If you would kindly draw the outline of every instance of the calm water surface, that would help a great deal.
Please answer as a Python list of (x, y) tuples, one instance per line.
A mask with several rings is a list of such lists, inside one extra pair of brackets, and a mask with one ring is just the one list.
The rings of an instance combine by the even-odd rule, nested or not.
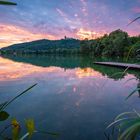
[[(4, 58), (0, 57), (0, 103), (9, 99), (15, 96), (20, 92), (32, 85), (38, 83), (36, 87), (8, 107), (7, 110), (11, 115), (12, 117), (16, 117), (19, 121), (23, 122), (25, 118), (33, 118), (36, 123), (36, 128), (46, 131), (57, 132), (61, 134), (58, 138), (54, 138), (50, 136), (38, 135), (36, 134), (34, 138), (36, 140), (43, 140), (47, 139), (51, 140), (55, 139), (62, 140), (105, 140), (104, 131), (108, 124), (113, 120), (116, 115), (125, 111), (130, 111), (134, 109), (139, 110), (140, 103), (140, 99), (137, 93), (126, 102), (125, 99), (131, 91), (135, 89), (139, 82), (138, 78), (140, 75), (139, 71), (129, 71), (124, 75), (126, 76), (118, 75), (113, 76), (114, 73), (123, 71), (123, 69), (119, 69), (102, 66), (98, 66), (93, 64), (93, 60), (77, 56), (76, 57), (56, 56), (9, 56)], [(130, 81), (126, 82), (129, 78), (137, 78)], [(4, 125), (2, 124), (0, 128)]]

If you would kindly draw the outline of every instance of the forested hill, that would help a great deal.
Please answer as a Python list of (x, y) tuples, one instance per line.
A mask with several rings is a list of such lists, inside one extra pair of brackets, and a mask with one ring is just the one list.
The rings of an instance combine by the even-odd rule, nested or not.
[(80, 41), (76, 39), (66, 38), (65, 39), (57, 40), (48, 40), (46, 39), (40, 40), (29, 42), (19, 44), (15, 44), (1, 49), (1, 51), (12, 52), (10, 53), (15, 52), (19, 52), (26, 53), (31, 52), (29, 53), (34, 52), (32, 53), (37, 52), (51, 52), (55, 51), (59, 52), (60, 51), (73, 50), (77, 49), (76, 50), (80, 48)]
[(123, 30), (117, 29), (119, 30), (114, 31), (109, 34), (104, 35), (103, 37), (92, 40), (84, 39), (86, 40), (79, 40), (65, 37), (65, 39), (57, 40), (45, 40), (47, 39), (30, 42), (12, 45), (8, 47), (1, 49), (0, 52), (2, 54), (22, 54), (31, 53), (40, 54), (44, 53), (55, 54), (83, 54), (95, 56), (106, 56), (110, 57), (114, 56), (119, 57), (135, 57), (140, 58), (140, 36), (138, 36), (130, 37), (127, 32), (121, 31)]

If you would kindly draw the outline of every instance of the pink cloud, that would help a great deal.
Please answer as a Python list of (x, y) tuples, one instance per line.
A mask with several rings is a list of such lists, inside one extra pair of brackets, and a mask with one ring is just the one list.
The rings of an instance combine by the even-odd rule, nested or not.
[(34, 33), (30, 31), (28, 31), (28, 30), (15, 25), (10, 25), (0, 24), (0, 48), (3, 47), (13, 44), (24, 42), (32, 41), (35, 40), (44, 39), (44, 38), (53, 40), (54, 38), (55, 40), (55, 36), (50, 35), (48, 34)]
[(140, 13), (140, 7), (135, 7), (131, 10), (135, 13)]
[(106, 32), (102, 33), (104, 32), (100, 33), (95, 31), (88, 30), (81, 28), (80, 28), (78, 32), (75, 34), (79, 37), (77, 38), (84, 39), (86, 38), (91, 39), (95, 39), (104, 35)]

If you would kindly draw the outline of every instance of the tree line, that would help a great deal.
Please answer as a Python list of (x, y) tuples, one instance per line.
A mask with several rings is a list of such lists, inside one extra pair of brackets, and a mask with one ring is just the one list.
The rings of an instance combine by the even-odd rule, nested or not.
[(82, 41), (81, 40), (80, 46), (81, 52), (86, 54), (90, 54), (96, 56), (112, 56), (123, 57), (127, 57), (129, 54), (129, 57), (135, 57), (135, 56), (139, 57), (140, 55), (140, 36), (130, 37), (129, 37), (128, 33), (123, 31), (119, 29), (117, 30), (112, 32), (108, 35), (106, 34), (102, 37), (95, 40), (90, 40), (86, 39)]
[(8, 47), (3, 48), (0, 50), (1, 54), (44, 54), (79, 54), (91, 56), (99, 56), (120, 57), (140, 57), (140, 36), (138, 36), (130, 37), (127, 32), (121, 31), (123, 30), (117, 29), (119, 30), (114, 31), (109, 34), (106, 34), (102, 37), (92, 40), (84, 39), (86, 40), (81, 40), (69, 38), (67, 38), (59, 40), (46, 40), (46, 39), (35, 41), (18, 44), (15, 44)]

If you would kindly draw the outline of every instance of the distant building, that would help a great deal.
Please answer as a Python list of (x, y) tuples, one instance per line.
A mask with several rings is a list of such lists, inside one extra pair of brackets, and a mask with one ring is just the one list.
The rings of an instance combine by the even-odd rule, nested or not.
[(65, 40), (69, 40), (74, 39), (66, 36), (65, 36), (64, 37)]

